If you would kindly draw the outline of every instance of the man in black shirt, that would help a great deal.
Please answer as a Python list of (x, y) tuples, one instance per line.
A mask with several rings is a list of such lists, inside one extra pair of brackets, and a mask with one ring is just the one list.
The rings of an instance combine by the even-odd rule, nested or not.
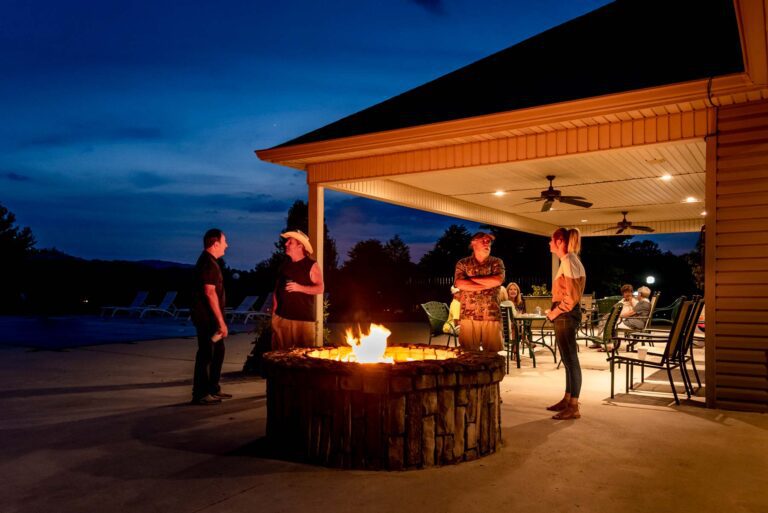
[(194, 273), (194, 286), (192, 300), (192, 319), (197, 331), (198, 347), (195, 363), (192, 397), (192, 404), (208, 405), (220, 403), (222, 399), (233, 397), (221, 391), (219, 382), (225, 351), (224, 340), (229, 332), (224, 318), (225, 298), (222, 272), (217, 260), (223, 256), (227, 247), (226, 237), (220, 229), (209, 229), (204, 236), (204, 250), (197, 261)]
[(284, 232), (280, 236), (286, 239), (285, 251), (290, 260), (280, 267), (273, 297), (272, 336), (272, 350), (289, 349), (293, 347), (311, 347), (315, 345), (317, 326), (314, 314), (314, 296), (322, 294), (324, 290), (322, 273), (317, 262), (309, 257), (313, 249), (308, 237), (301, 230)]

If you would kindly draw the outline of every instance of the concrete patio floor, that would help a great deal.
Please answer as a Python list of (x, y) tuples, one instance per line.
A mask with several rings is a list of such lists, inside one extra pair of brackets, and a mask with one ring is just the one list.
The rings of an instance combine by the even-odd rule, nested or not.
[[(223, 385), (236, 398), (215, 406), (188, 406), (196, 343), (188, 338), (81, 348), (63, 352), (29, 351), (18, 348), (0, 348), (1, 417), (0, 508), (1, 512), (281, 512), (304, 511), (353, 512), (594, 511), (649, 512), (653, 511), (758, 512), (768, 511), (768, 415), (708, 410), (699, 396), (676, 407), (667, 393), (623, 394), (623, 369), (617, 377), (617, 397), (609, 398), (609, 373), (602, 353), (581, 350), (585, 381), (581, 399), (583, 418), (577, 421), (553, 421), (543, 407), (561, 398), (564, 376), (546, 353), (540, 353), (536, 370), (527, 358), (501, 382), (504, 449), (489, 457), (453, 466), (408, 472), (340, 471), (266, 458), (263, 452), (266, 415), (265, 381), (240, 374), (252, 337), (243, 333), (228, 340)], [(392, 341), (426, 342), (426, 329), (421, 325), (393, 325)], [(668, 390), (662, 382), (654, 389)]]

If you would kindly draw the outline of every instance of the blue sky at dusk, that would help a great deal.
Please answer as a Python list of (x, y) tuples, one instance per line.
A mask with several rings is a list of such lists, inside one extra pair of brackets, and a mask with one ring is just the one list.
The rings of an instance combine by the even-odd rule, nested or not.
[[(304, 173), (259, 161), (252, 151), (274, 146), (421, 84), (607, 3), (595, 0), (483, 1), (448, 0), (334, 1), (121, 2), (6, 0), (0, 20), (0, 180), (0, 202), (16, 213), (19, 224), (31, 227), (41, 248), (52, 247), (83, 258), (195, 261), (203, 231), (214, 225), (226, 230), (231, 246), (226, 259), (233, 267), (250, 268), (270, 254), (290, 204), (307, 196)], [(398, 233), (410, 246), (415, 259), (431, 247), (446, 227), (458, 220), (327, 192), (325, 219), (343, 254), (357, 241), (371, 237), (386, 240)], [(683, 251), (692, 248), (696, 235), (658, 238), (668, 250)]]

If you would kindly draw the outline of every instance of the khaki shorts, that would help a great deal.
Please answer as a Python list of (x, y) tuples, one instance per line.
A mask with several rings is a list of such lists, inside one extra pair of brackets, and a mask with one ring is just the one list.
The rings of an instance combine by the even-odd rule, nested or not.
[(501, 327), (500, 321), (479, 321), (468, 319), (462, 319), (460, 322), (459, 343), (463, 349), (479, 351), (482, 345), (483, 351), (498, 352), (502, 350)]
[(272, 350), (281, 350), (290, 349), (296, 347), (315, 347), (315, 343), (317, 327), (317, 323), (313, 321), (301, 321), (285, 319), (273, 313), (272, 320)]

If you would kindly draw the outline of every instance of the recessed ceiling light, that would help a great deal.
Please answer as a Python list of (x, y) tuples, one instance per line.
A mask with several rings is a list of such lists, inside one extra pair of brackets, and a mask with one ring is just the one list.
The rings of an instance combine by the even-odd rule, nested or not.
[(673, 176), (669, 174), (665, 174), (661, 176), (660, 179), (664, 181), (668, 181), (672, 180)]
[(706, 216), (707, 214), (707, 212), (705, 211), (703, 211), (699, 214), (702, 216)]
[(499, 190), (498, 190), (493, 193), (496, 196), (502, 196), (506, 194), (505, 191)]
[(583, 223), (585, 223), (589, 221), (586, 219), (583, 219), (579, 220)]
[(684, 202), (687, 203), (695, 203), (699, 201), (694, 197), (690, 196), (686, 198), (685, 198)]

